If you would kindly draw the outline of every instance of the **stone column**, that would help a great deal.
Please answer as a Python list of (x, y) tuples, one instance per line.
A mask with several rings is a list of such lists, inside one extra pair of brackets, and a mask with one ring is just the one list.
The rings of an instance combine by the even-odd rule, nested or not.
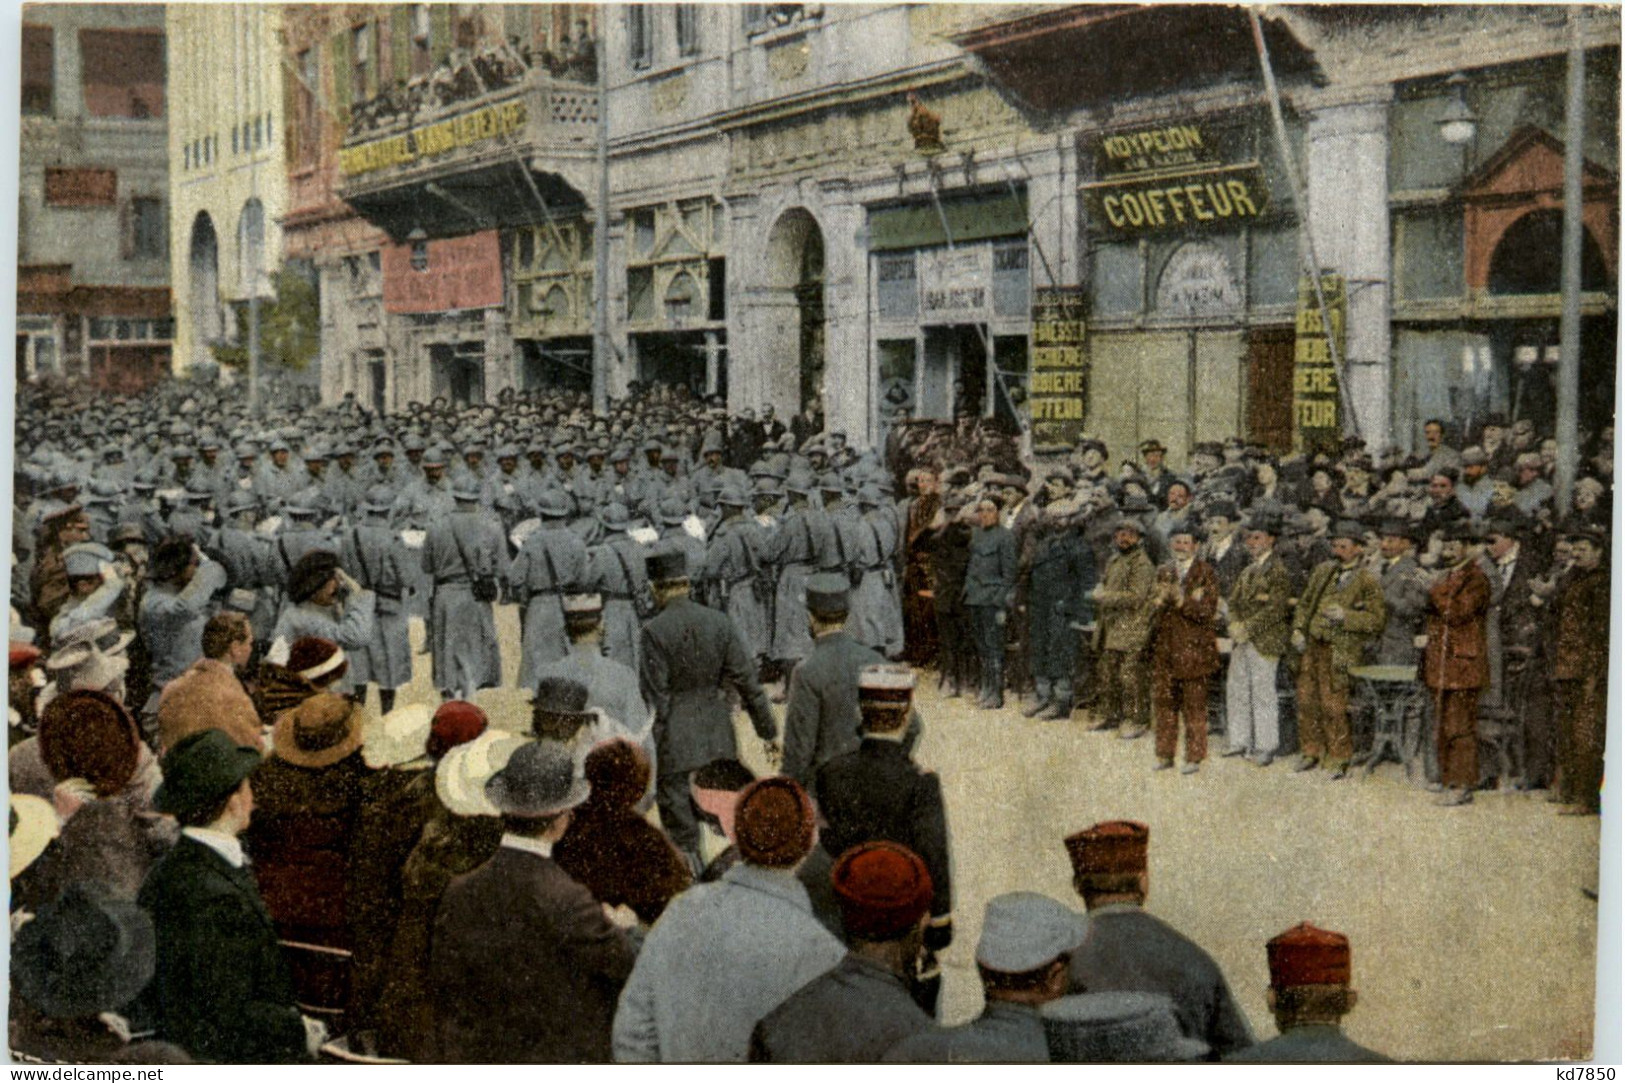
[(1390, 85), (1306, 92), (1295, 96), (1295, 105), (1308, 119), (1306, 157), (1308, 218), (1321, 266), (1343, 274), (1349, 295), (1343, 371), (1359, 431), (1373, 451), (1391, 443), (1391, 341), (1390, 228), (1388, 184), (1388, 106), (1393, 94)]
[(852, 243), (864, 223), (864, 208), (854, 200), (853, 188), (844, 180), (831, 180), (819, 184), (823, 207), (821, 222), (825, 252), (825, 291), (824, 403), (826, 431), (845, 431), (848, 445), (861, 449), (869, 446), (874, 438), (874, 382), (870, 357), (868, 251)]

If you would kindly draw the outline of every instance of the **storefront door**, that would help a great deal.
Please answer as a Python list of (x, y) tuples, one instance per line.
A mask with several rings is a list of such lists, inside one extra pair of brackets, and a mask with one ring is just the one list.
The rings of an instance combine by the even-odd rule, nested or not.
[(1247, 337), (1246, 440), (1263, 444), (1274, 452), (1284, 454), (1292, 449), (1293, 374), (1295, 337), (1292, 327), (1253, 329)]
[(920, 372), (919, 409), (915, 416), (948, 419), (982, 416), (987, 398), (988, 375), (985, 325), (963, 324), (924, 328), (925, 358)]

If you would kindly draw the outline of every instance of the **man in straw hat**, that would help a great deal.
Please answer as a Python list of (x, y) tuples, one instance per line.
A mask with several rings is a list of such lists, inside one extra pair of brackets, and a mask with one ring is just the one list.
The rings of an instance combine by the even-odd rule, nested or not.
[(1050, 1056), (1038, 1008), (1067, 994), (1070, 957), (1084, 939), (1086, 928), (1083, 916), (1044, 895), (1024, 891), (999, 895), (988, 902), (975, 958), (984, 993), (984, 1009), (978, 1018), (956, 1027), (921, 1032), (897, 1044), (884, 1056), (886, 1061), (926, 1063), (1000, 1063), (1047, 1062)]
[(791, 779), (775, 776), (751, 783), (738, 794), (729, 812), (739, 859), (715, 882), (702, 884), (674, 898), (647, 938), (623, 995), (615, 1023), (615, 1058), (624, 1062), (744, 1062), (752, 1030), (759, 1019), (804, 984), (839, 963), (844, 946), (815, 919), (796, 871), (814, 846), (817, 835), (816, 812), (805, 791)]
[(1332, 559), (1322, 562), (1311, 573), (1295, 612), (1291, 644), (1303, 654), (1298, 681), (1298, 723), (1302, 756), (1294, 770), (1308, 771), (1324, 764), (1332, 780), (1345, 778), (1354, 752), (1348, 710), (1350, 682), (1349, 669), (1360, 664), (1366, 644), (1382, 631), (1387, 615), (1381, 584), (1362, 563), (1365, 533), (1358, 522), (1342, 521), (1332, 530)]
[(163, 782), (155, 796), (155, 808), (175, 817), (182, 826), (181, 838), (148, 874), (137, 900), (155, 923), (158, 966), (144, 999), (160, 1038), (177, 1043), (199, 1060), (239, 1063), (295, 1061), (314, 1054), (326, 1036), (326, 1025), (300, 1014), (281, 947), (237, 837), (248, 827), (254, 807), (248, 777), (262, 761), (258, 752), (238, 746), (224, 732), (211, 729), (190, 735), (179, 742), (162, 760)]
[(1350, 945), (1347, 936), (1302, 923), (1269, 940), (1266, 948), (1271, 981), (1265, 997), (1280, 1032), (1279, 1036), (1224, 1057), (1225, 1061), (1259, 1063), (1391, 1063), (1390, 1059), (1355, 1043), (1344, 1035), (1340, 1021), (1356, 1006), (1356, 992), (1350, 986)]
[(1074, 871), (1074, 887), (1083, 899), (1089, 916), (1089, 934), (1070, 962), (1072, 992), (1135, 991), (1166, 994), (1172, 998), (1184, 1036), (1205, 1041), (1217, 1057), (1252, 1044), (1252, 1034), (1218, 967), (1204, 950), (1143, 909), (1149, 886), (1147, 863), (1149, 829), (1143, 824), (1127, 821), (1105, 821), (1066, 838), (1065, 843)]
[(610, 1033), (617, 995), (632, 969), (635, 953), (623, 927), (636, 921), (611, 922), (609, 912), (555, 862), (552, 850), (570, 825), (573, 810), (587, 799), (590, 788), (570, 747), (546, 739), (523, 744), (486, 784), (486, 796), (502, 815), (503, 835), (496, 856), (446, 889), (435, 921), (430, 970), (437, 1020), (439, 1059), (449, 1062), (510, 1063), (604, 1062), (610, 1059)]
[(690, 598), (686, 556), (679, 550), (654, 551), (645, 561), (660, 612), (642, 631), (642, 685), (645, 699), (655, 707), (654, 731), (659, 769), (656, 786), (662, 826), (699, 871), (698, 832), (689, 798), (689, 773), (717, 758), (737, 758), (738, 752), (727, 689), (736, 691), (771, 758), (777, 758), (777, 723), (737, 629), (728, 615), (699, 605)]
[(754, 1062), (797, 1063), (866, 1063), (876, 1061), (897, 1043), (934, 1025), (909, 991), (922, 946), (933, 889), (925, 863), (905, 846), (877, 840), (844, 852), (830, 875), (841, 912), (849, 950), (837, 966), (806, 984), (758, 1022), (751, 1036), (750, 1059)]

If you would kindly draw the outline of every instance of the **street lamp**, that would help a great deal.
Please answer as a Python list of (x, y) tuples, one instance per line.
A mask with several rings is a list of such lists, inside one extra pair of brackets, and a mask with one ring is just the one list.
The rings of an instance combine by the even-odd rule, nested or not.
[(1467, 77), (1459, 72), (1449, 77), (1444, 85), (1453, 92), (1444, 105), (1443, 111), (1437, 122), (1441, 138), (1452, 145), (1461, 145), (1470, 142), (1476, 133), (1477, 118), (1471, 111), (1465, 100), (1465, 92), (1468, 82)]

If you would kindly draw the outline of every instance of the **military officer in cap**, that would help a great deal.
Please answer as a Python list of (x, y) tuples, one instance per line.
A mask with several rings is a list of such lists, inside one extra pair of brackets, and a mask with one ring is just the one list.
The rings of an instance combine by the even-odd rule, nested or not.
[(471, 487), (454, 491), (455, 511), (432, 522), (425, 538), (421, 559), (424, 572), (434, 585), (428, 628), (434, 682), (444, 699), (471, 699), (476, 690), (501, 684), (500, 658), (492, 607), (500, 592), (500, 583), (510, 577), (507, 543), (494, 519), (479, 510), (479, 492)]
[(511, 565), (510, 578), (514, 599), (523, 606), (522, 659), (519, 678), (520, 688), (533, 692), (540, 667), (558, 660), (568, 653), (563, 606), (564, 595), (582, 592), (590, 583), (588, 552), (580, 538), (566, 527), (571, 508), (564, 494), (556, 491), (545, 495), (541, 505), (542, 525), (528, 537)]
[(394, 707), (395, 690), (411, 681), (412, 661), (409, 636), (408, 609), (414, 568), (410, 553), (388, 522), (394, 503), (394, 492), (385, 486), (375, 486), (367, 491), (358, 508), (361, 522), (341, 534), (340, 562), (361, 587), (375, 595), (376, 605), (373, 632), (366, 646), (352, 650), (349, 675), (354, 685), (364, 691), (368, 683), (378, 685), (380, 712), (387, 715)]
[(1149, 889), (1147, 865), (1149, 829), (1144, 824), (1127, 821), (1105, 821), (1066, 838), (1065, 845), (1074, 870), (1073, 882), (1088, 911), (1088, 933), (1080, 947), (1071, 954), (1071, 993), (1137, 991), (1171, 996), (1184, 1036), (1207, 1042), (1215, 1059), (1252, 1045), (1252, 1033), (1219, 968), (1206, 952), (1143, 908)]
[(777, 724), (737, 628), (727, 615), (692, 601), (686, 562), (681, 552), (656, 551), (645, 560), (660, 612), (643, 628), (640, 679), (644, 700), (652, 705), (659, 767), (656, 785), (661, 823), (676, 846), (699, 870), (699, 834), (690, 800), (689, 773), (717, 759), (739, 758), (727, 692), (731, 687), (741, 699), (757, 734), (767, 743), (770, 757), (778, 756)]
[(1319, 564), (1311, 574), (1295, 611), (1292, 643), (1303, 655), (1298, 682), (1297, 706), (1302, 757), (1294, 770), (1307, 771), (1324, 764), (1334, 781), (1346, 777), (1354, 750), (1348, 712), (1350, 682), (1349, 669), (1360, 664), (1366, 644), (1382, 632), (1387, 615), (1380, 582), (1361, 562), (1365, 534), (1357, 522), (1343, 521), (1332, 532), (1333, 559)]
[(856, 750), (837, 756), (816, 770), (814, 789), (827, 826), (823, 836), (822, 850), (835, 859), (857, 844), (884, 839), (907, 847), (924, 861), (933, 885), (929, 919), (922, 942), (926, 954), (915, 980), (916, 999), (929, 1012), (935, 1012), (941, 981), (934, 954), (946, 949), (953, 937), (953, 888), (950, 871), (948, 827), (939, 776), (921, 768), (910, 758), (910, 721), (915, 719), (912, 704), (915, 677), (908, 666), (885, 664), (865, 667), (858, 676), (858, 694), (862, 739)]
[(1277, 1037), (1234, 1052), (1222, 1058), (1229, 1063), (1319, 1063), (1346, 1064), (1393, 1063), (1389, 1058), (1356, 1044), (1342, 1032), (1341, 1021), (1356, 1006), (1356, 991), (1350, 988), (1351, 955), (1348, 937), (1303, 922), (1271, 939), (1266, 946), (1270, 983), (1266, 993), (1267, 1003), (1280, 1032)]
[[(810, 788), (819, 769), (843, 754), (856, 750), (861, 742), (861, 718), (859, 706), (859, 679), (865, 668), (884, 664), (887, 660), (875, 650), (858, 642), (847, 630), (849, 583), (843, 577), (823, 572), (806, 579), (806, 606), (814, 646), (809, 656), (797, 664), (791, 674), (785, 724), (783, 773)], [(905, 751), (910, 751), (921, 726), (916, 711), (911, 717)]]
[(988, 902), (974, 961), (983, 986), (984, 1009), (976, 1019), (955, 1027), (922, 1031), (893, 1046), (883, 1058), (890, 1063), (1045, 1063), (1051, 1059), (1039, 1007), (1067, 994), (1071, 954), (1081, 946), (1087, 932), (1083, 916), (1047, 896), (1024, 891), (999, 895)]

